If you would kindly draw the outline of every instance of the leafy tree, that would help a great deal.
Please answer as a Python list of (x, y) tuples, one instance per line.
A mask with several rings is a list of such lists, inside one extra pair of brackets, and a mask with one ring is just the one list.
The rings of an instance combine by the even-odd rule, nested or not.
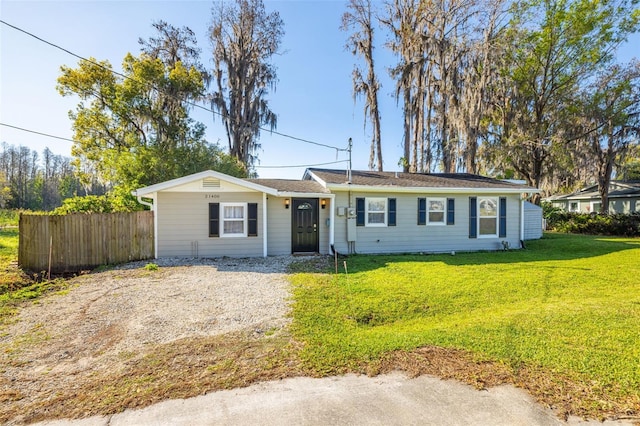
[(575, 105), (575, 95), (583, 83), (588, 81), (611, 60), (615, 47), (637, 28), (638, 11), (633, 9), (634, 0), (607, 0), (595, 2), (588, 0), (525, 0), (514, 4), (510, 29), (505, 35), (505, 44), (502, 48), (503, 65), (500, 74), (502, 78), (493, 85), (497, 115), (497, 156), (521, 175), (530, 185), (540, 188), (545, 175), (550, 174), (555, 152), (567, 151), (567, 143), (581, 136), (574, 133), (572, 124), (576, 117)]
[(606, 69), (585, 92), (584, 97), (585, 141), (588, 149), (594, 157), (597, 168), (597, 175), (598, 189), (601, 199), (601, 213), (608, 213), (608, 197), (609, 187), (615, 164), (621, 160), (633, 144), (637, 145), (640, 132), (640, 62), (633, 62), (627, 66), (614, 65)]
[(619, 175), (620, 179), (627, 181), (640, 181), (640, 158), (637, 157), (629, 159), (619, 166)]
[(347, 6), (348, 10), (343, 15), (341, 28), (346, 31), (353, 31), (349, 38), (347, 45), (355, 56), (359, 56), (363, 58), (367, 69), (365, 78), (361, 69), (356, 65), (353, 71), (353, 84), (354, 102), (359, 95), (363, 95), (365, 99), (365, 106), (364, 110), (365, 118), (364, 122), (366, 127), (368, 115), (372, 128), (372, 135), (369, 160), (369, 169), (383, 171), (383, 164), (380, 123), (380, 115), (378, 101), (378, 95), (380, 84), (376, 75), (373, 53), (374, 47), (374, 29), (372, 19), (372, 7), (371, 0), (350, 0)]
[(187, 29), (177, 29), (161, 21), (154, 25), (160, 36), (141, 43), (144, 51), (137, 57), (127, 53), (123, 61), (121, 74), (116, 74), (108, 61), (81, 61), (76, 69), (62, 66), (57, 88), (63, 96), (77, 95), (81, 101), (70, 117), (73, 121), (75, 143), (72, 148), (76, 166), (86, 182), (96, 176), (109, 187), (125, 193), (135, 188), (222, 165), (233, 174), (242, 175), (243, 171), (216, 146), (209, 144), (204, 138), (204, 125), (191, 119), (189, 115), (190, 107), (205, 96), (205, 78), (200, 70), (193, 32)]
[(214, 89), (211, 100), (212, 108), (219, 113), (226, 130), (230, 155), (250, 170), (256, 161), (261, 127), (268, 126), (273, 131), (277, 124), (277, 116), (270, 108), (266, 97), (270, 89), (274, 89), (277, 80), (276, 69), (269, 61), (272, 56), (277, 53), (284, 33), (283, 22), (277, 12), (267, 13), (262, 0), (237, 0), (233, 2), (219, 2), (214, 5), (212, 13), (212, 22), (209, 34), (213, 49), (214, 68), (213, 73)]

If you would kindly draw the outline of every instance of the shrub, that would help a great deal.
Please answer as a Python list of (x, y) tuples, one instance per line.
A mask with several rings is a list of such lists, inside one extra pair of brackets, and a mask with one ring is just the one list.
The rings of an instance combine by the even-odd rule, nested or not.
[(567, 233), (636, 237), (640, 235), (640, 213), (636, 212), (629, 214), (610, 214), (578, 213), (559, 211), (551, 211), (546, 217), (548, 230)]
[(135, 198), (131, 196), (127, 196), (111, 195), (110, 194), (97, 196), (93, 195), (85, 196), (78, 196), (65, 199), (62, 205), (54, 210), (52, 214), (90, 213), (104, 213), (125, 212), (142, 210), (143, 206), (137, 202)]

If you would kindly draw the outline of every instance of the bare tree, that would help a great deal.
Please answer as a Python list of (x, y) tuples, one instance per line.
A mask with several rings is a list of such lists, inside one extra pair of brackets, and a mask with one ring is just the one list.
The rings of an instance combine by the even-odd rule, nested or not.
[(365, 129), (368, 115), (372, 128), (372, 135), (369, 160), (369, 169), (383, 171), (383, 164), (379, 110), (378, 103), (378, 93), (380, 86), (375, 70), (373, 53), (374, 47), (374, 29), (372, 19), (372, 7), (371, 0), (349, 0), (348, 9), (343, 15), (341, 28), (346, 31), (353, 31), (348, 40), (347, 47), (351, 49), (353, 56), (360, 56), (364, 59), (367, 70), (366, 80), (362, 74), (362, 70), (356, 64), (353, 71), (353, 86), (354, 102), (359, 95), (363, 95), (365, 99), (364, 118)]
[(418, 155), (417, 148), (419, 144), (418, 140), (423, 133), (416, 132), (416, 118), (420, 115), (418, 110), (420, 103), (415, 101), (420, 94), (420, 88), (416, 88), (416, 76), (419, 72), (421, 52), (419, 43), (421, 22), (419, 9), (421, 3), (417, 0), (392, 0), (387, 3), (385, 16), (381, 18), (381, 22), (391, 33), (392, 38), (387, 44), (390, 50), (398, 56), (398, 64), (390, 69), (390, 74), (396, 81), (395, 95), (397, 100), (402, 99), (402, 104), (404, 120), (403, 139), (403, 155), (401, 162), (404, 172), (412, 172), (421, 171), (418, 162)]
[(502, 0), (440, 0), (429, 2), (414, 0), (394, 0), (387, 4), (387, 15), (381, 20), (391, 32), (392, 40), (387, 46), (398, 55), (399, 64), (390, 71), (396, 82), (396, 96), (404, 100), (405, 127), (404, 138), (406, 169), (410, 171), (431, 171), (437, 163), (445, 172), (454, 172), (464, 169), (471, 172), (477, 172), (475, 158), (487, 101), (485, 93), (491, 75), (496, 69), (492, 64), (492, 44), (497, 32), (498, 19), (502, 14)]
[(267, 13), (262, 0), (237, 0), (233, 2), (220, 2), (215, 4), (212, 11), (212, 23), (210, 29), (210, 39), (212, 44), (214, 65), (213, 76), (215, 86), (210, 105), (221, 115), (227, 135), (230, 154), (243, 164), (249, 171), (256, 161), (261, 127), (268, 126), (273, 131), (277, 124), (277, 116), (270, 108), (266, 98), (270, 89), (274, 90), (277, 79), (276, 69), (269, 61), (273, 55), (277, 53), (284, 33), (284, 23), (277, 12)]

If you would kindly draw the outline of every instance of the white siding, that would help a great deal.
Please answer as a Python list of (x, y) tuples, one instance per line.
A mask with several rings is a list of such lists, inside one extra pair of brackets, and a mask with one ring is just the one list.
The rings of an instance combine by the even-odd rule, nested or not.
[(286, 255), (291, 254), (291, 209), (286, 209), (284, 205), (284, 198), (268, 196), (267, 204), (268, 208), (267, 212), (268, 216), (268, 255)]
[(323, 210), (320, 204), (322, 199), (319, 200), (319, 221), (318, 225), (319, 241), (319, 253), (324, 254), (330, 254), (330, 246), (329, 242), (330, 232), (330, 225), (329, 221), (330, 217), (331, 201), (329, 198), (326, 198), (326, 205)]
[[(247, 192), (241, 193), (221, 192), (217, 193), (212, 191), (199, 193), (187, 192), (183, 193), (175, 192), (159, 192), (156, 201), (156, 215), (158, 234), (158, 257), (250, 257), (263, 256), (262, 192)], [(232, 237), (228, 238), (214, 237), (209, 237), (209, 203), (223, 203), (226, 202), (258, 203), (258, 237)]]
[(524, 209), (524, 240), (540, 239), (543, 234), (542, 230), (543, 214), (542, 208), (533, 204), (529, 202), (525, 202)]
[[(387, 195), (388, 198), (397, 198), (397, 215), (396, 226), (380, 227), (357, 227), (356, 232), (355, 253), (399, 253), (495, 250), (503, 249), (502, 241), (507, 241), (512, 248), (520, 248), (520, 205), (519, 194), (507, 195), (507, 238), (469, 238), (469, 197), (480, 197), (484, 195), (495, 197), (500, 195), (478, 194), (437, 195), (426, 193), (417, 193), (413, 194), (403, 194)], [(455, 225), (417, 225), (418, 213), (418, 197), (455, 198)], [(335, 246), (339, 253), (349, 253), (349, 248), (347, 241), (347, 223), (346, 216), (338, 216), (336, 209), (335, 238)], [(355, 199), (361, 197), (380, 197), (379, 193), (373, 194), (351, 192), (351, 205), (347, 192), (336, 193), (336, 208), (355, 206)]]

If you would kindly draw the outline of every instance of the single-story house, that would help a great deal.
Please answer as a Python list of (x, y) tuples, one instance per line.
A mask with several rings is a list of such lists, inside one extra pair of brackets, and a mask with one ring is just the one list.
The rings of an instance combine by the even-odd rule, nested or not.
[(155, 257), (244, 257), (308, 253), (389, 253), (470, 251), (520, 248), (524, 239), (542, 236), (542, 220), (525, 220), (525, 200), (538, 190), (525, 185), (468, 174), (426, 174), (391, 172), (352, 171), (309, 168), (301, 180), (273, 179), (241, 179), (213, 171), (206, 171), (142, 188), (133, 192), (140, 202), (150, 206), (155, 215)]
[[(585, 187), (571, 194), (560, 195), (549, 197), (544, 200), (552, 203), (553, 206), (561, 208), (566, 211), (572, 212), (587, 213), (599, 212), (601, 207), (601, 198), (599, 193), (597, 184), (593, 184)], [(611, 181), (609, 188), (609, 212), (627, 214), (635, 212), (640, 212), (640, 181)]]

